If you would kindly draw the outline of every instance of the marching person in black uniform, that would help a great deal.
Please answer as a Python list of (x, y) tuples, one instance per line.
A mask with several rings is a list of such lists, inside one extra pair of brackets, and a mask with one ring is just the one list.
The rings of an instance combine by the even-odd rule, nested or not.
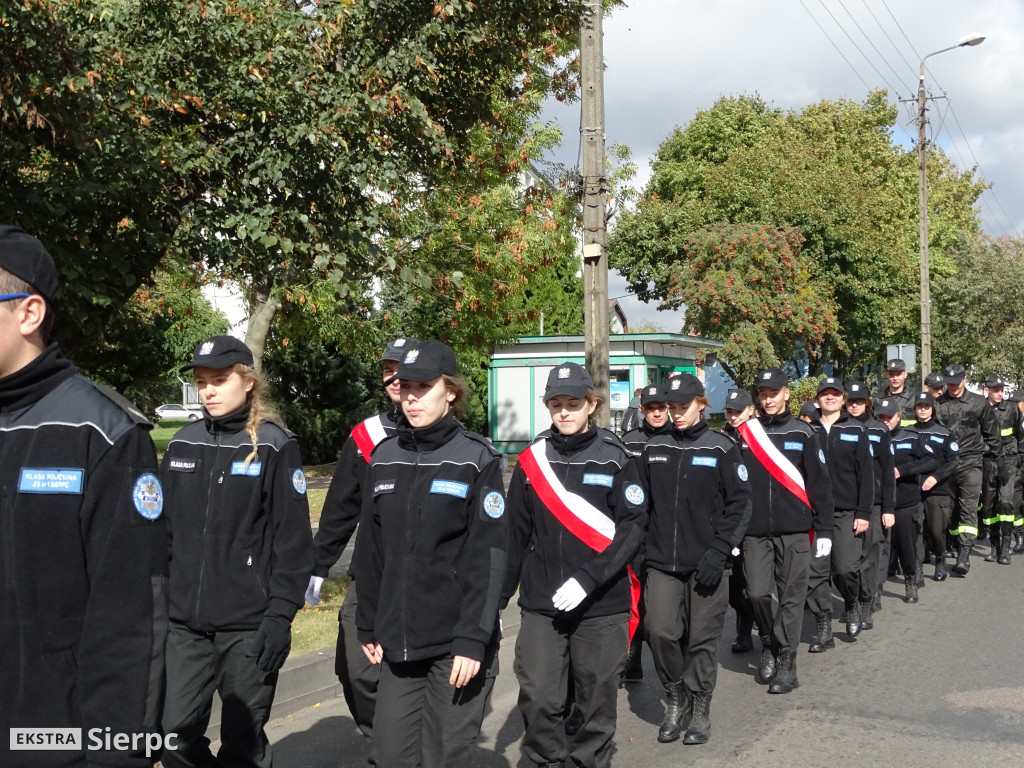
[(936, 407), (938, 421), (950, 430), (959, 448), (957, 470), (950, 482), (954, 505), (949, 534), (957, 536), (959, 549), (953, 573), (962, 577), (967, 575), (970, 567), (969, 557), (978, 533), (978, 509), (982, 486), (982, 456), (997, 456), (1001, 449), (998, 425), (991, 408), (984, 397), (967, 390), (965, 384), (965, 368), (961, 365), (949, 365), (945, 369), (946, 392), (937, 400)]
[(914, 520), (921, 515), (921, 476), (928, 476), (939, 468), (940, 462), (926, 435), (912, 428), (904, 429), (900, 424), (902, 416), (899, 402), (888, 398), (877, 402), (875, 412), (891, 431), (891, 445), (894, 457), (896, 486), (895, 524), (893, 528), (893, 544), (902, 568), (905, 584), (905, 602), (918, 603), (917, 525)]
[(459, 376), (454, 352), (442, 342), (428, 339), (407, 350), (398, 368), (403, 415), (395, 437), (382, 441), (373, 452), (365, 480), (360, 534), (356, 546), (356, 580), (360, 587), (357, 620), (359, 637), (370, 662), (382, 665), (373, 726), (375, 763), (385, 768), (444, 768), (467, 765), (497, 675), (497, 653), (500, 636), (498, 612), (507, 559), (508, 535), (499, 455), (483, 438), (467, 431), (456, 419), (463, 416), (468, 390)]
[(61, 728), (94, 729), (159, 738), (160, 685), (166, 631), (166, 539), (163, 494), (148, 420), (122, 396), (79, 375), (49, 338), (57, 306), (58, 272), (41, 241), (18, 228), (0, 225), (0, 488), (0, 544), (4, 566), (0, 571), (0, 731), (0, 763), (7, 768), (34, 766), (114, 766), (148, 768), (156, 760), (137, 743), (126, 751), (96, 750), (82, 751), (11, 751), (10, 728)]
[[(828, 558), (832, 545), (834, 506), (824, 451), (812, 427), (792, 417), (789, 407), (789, 377), (777, 367), (762, 371), (757, 377), (758, 397), (765, 416), (745, 423), (738, 428), (751, 451), (748, 466), (752, 492), (752, 518), (743, 545), (745, 575), (758, 626), (763, 634), (771, 633), (770, 646), (763, 648), (758, 673), (770, 693), (787, 694), (799, 685), (794, 657), (801, 634), (811, 558), (811, 535), (814, 539), (814, 558)], [(773, 607), (773, 593), (778, 599), (778, 610)]]
[[(300, 606), (314, 560), (306, 488), (297, 440), (279, 424), (263, 397), (263, 379), (253, 368), (253, 354), (241, 341), (229, 336), (215, 336), (197, 345), (192, 360), (182, 371), (193, 370), (205, 417), (181, 429), (170, 441), (160, 469), (166, 493), (170, 544), (169, 615), (171, 623), (167, 646), (167, 689), (163, 721), (165, 733), (178, 733), (178, 750), (163, 752), (163, 768), (223, 765), (271, 766), (274, 758), (264, 730), (274, 698), (278, 674), (290, 651), (292, 619)], [(221, 697), (221, 748), (214, 759), (206, 735), (215, 688)]]
[(905, 427), (911, 426), (916, 420), (914, 405), (916, 393), (909, 385), (906, 364), (904, 360), (897, 358), (886, 361), (886, 373), (889, 384), (881, 390), (879, 399), (894, 399), (901, 408), (901, 425)]
[[(519, 458), (509, 489), (511, 539), (509, 569), (502, 599), (509, 600), (518, 586), (522, 620), (516, 644), (516, 665), (520, 687), (518, 705), (525, 723), (523, 751), (532, 764), (559, 767), (569, 760), (582, 768), (606, 768), (610, 763), (616, 720), (617, 687), (629, 643), (631, 602), (638, 596), (639, 586), (626, 567), (641, 546), (647, 519), (647, 503), (636, 465), (615, 435), (593, 424), (593, 415), (601, 403), (589, 374), (576, 363), (564, 363), (551, 370), (543, 398), (554, 423)], [(570, 673), (574, 681), (575, 701), (583, 717), (583, 726), (568, 740), (563, 713)]]
[[(621, 440), (629, 453), (634, 457), (638, 457), (647, 441), (656, 435), (670, 433), (675, 429), (669, 418), (669, 408), (665, 398), (666, 385), (649, 385), (640, 390), (639, 411), (643, 419), (638, 428), (627, 432)], [(646, 636), (645, 623), (646, 606), (644, 596), (646, 574), (642, 548), (634, 558), (631, 566), (641, 585), (641, 592), (637, 608), (639, 623), (632, 637), (622, 678), (623, 683), (639, 682), (643, 679), (642, 662), (642, 644)]]
[(859, 596), (862, 629), (869, 630), (873, 628), (873, 613), (877, 602), (880, 606), (880, 597), (883, 569), (888, 565), (888, 532), (894, 522), (895, 482), (893, 456), (890, 446), (890, 432), (887, 426), (873, 417), (873, 411), (867, 387), (863, 382), (853, 381), (848, 384), (846, 408), (851, 417), (861, 422), (867, 431), (873, 463), (874, 497), (870, 524), (865, 534), (864, 556), (861, 569), (861, 579)]
[[(733, 553), (729, 576), (729, 605), (734, 609), (736, 616), (736, 638), (730, 647), (731, 653), (745, 653), (754, 649), (751, 633), (755, 625), (755, 619), (743, 571), (742, 549), (737, 549)], [(738, 431), (739, 425), (755, 417), (755, 409), (750, 393), (744, 389), (730, 389), (727, 393), (724, 412), (727, 421), (722, 433), (739, 446), (744, 463), (749, 463), (746, 453), (747, 447)], [(770, 644), (767, 631), (761, 634), (762, 645)]]
[[(383, 385), (391, 404), (388, 409), (365, 420), (356, 426), (344, 443), (324, 504), (317, 533), (314, 538), (315, 564), (306, 593), (306, 601), (313, 605), (319, 604), (321, 585), (354, 533), (360, 517), (363, 493), (363, 480), (373, 449), (383, 440), (394, 435), (401, 410), (400, 383), (397, 377), (398, 365), (406, 350), (416, 346), (417, 340), (410, 338), (399, 338), (388, 343), (379, 361), (382, 365)], [(358, 601), (354, 577), (347, 589), (340, 613), (335, 667), (348, 707), (357, 726), (367, 739), (372, 738), (372, 725), (381, 666), (369, 662), (357, 637), (356, 620)], [(350, 565), (349, 576), (354, 576), (354, 567)]]
[(861, 422), (853, 418), (844, 410), (845, 388), (840, 379), (829, 377), (820, 382), (817, 391), (817, 399), (821, 412), (819, 419), (834, 501), (834, 527), (830, 563), (828, 558), (817, 558), (811, 561), (808, 589), (807, 604), (817, 621), (817, 631), (809, 647), (810, 653), (819, 653), (835, 646), (831, 628), (832, 614), (832, 597), (830, 576), (844, 602), (846, 632), (853, 639), (861, 632), (861, 593), (860, 576), (865, 544), (865, 535), (869, 529), (874, 495), (872, 460), (867, 430)]
[(939, 372), (931, 372), (924, 378), (924, 391), (931, 394), (935, 400), (942, 395), (944, 391), (944, 377)]
[(939, 458), (940, 466), (923, 479), (921, 487), (924, 511), (924, 526), (935, 560), (934, 581), (941, 582), (947, 578), (945, 555), (946, 538), (951, 514), (949, 479), (956, 473), (959, 447), (948, 430), (934, 419), (935, 399), (929, 392), (919, 393), (915, 406), (917, 421), (914, 427)]
[(1020, 434), (1020, 413), (1016, 405), (1004, 400), (1004, 380), (996, 375), (990, 375), (985, 382), (986, 397), (996, 419), (1001, 445), (999, 453), (994, 457), (986, 457), (983, 466), (983, 480), (982, 511), (983, 521), (988, 527), (992, 548), (985, 561), (1011, 565), (1012, 540), (1015, 511), (1013, 496), (1018, 468), (1018, 438)]
[(659, 743), (678, 740), (686, 714), (689, 718), (684, 737), (684, 744), (704, 744), (710, 736), (709, 708), (717, 677), (718, 647), (728, 603), (728, 588), (723, 577), (730, 554), (741, 544), (751, 513), (750, 485), (739, 447), (729, 439), (708, 429), (702, 413), (708, 406), (703, 386), (695, 376), (686, 373), (672, 379), (666, 390), (676, 431), (650, 438), (640, 458), (642, 476), (649, 491), (649, 529), (644, 543), (647, 568), (647, 628), (656, 668), (667, 695), (668, 706), (658, 734)]
[[(1024, 421), (1018, 421), (1018, 466), (1013, 498), (1014, 519), (1013, 526), (1013, 545), (1011, 550), (1013, 554), (1024, 554), (1024, 516), (1022, 516), (1022, 499), (1024, 499)], [(1024, 391), (1017, 389), (1007, 398), (1018, 410), (1021, 419), (1024, 420)]]

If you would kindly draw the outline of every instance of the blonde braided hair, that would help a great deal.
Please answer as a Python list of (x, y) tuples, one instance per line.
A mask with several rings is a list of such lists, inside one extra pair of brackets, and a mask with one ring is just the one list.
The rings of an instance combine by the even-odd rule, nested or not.
[(262, 375), (253, 368), (242, 364), (236, 364), (232, 370), (239, 374), (245, 384), (252, 383), (252, 387), (247, 393), (247, 397), (250, 407), (250, 411), (246, 429), (252, 442), (253, 449), (245, 460), (244, 466), (248, 470), (249, 464), (258, 458), (258, 435), (259, 425), (264, 421), (273, 421), (283, 425), (282, 421), (276, 410), (268, 401), (265, 394), (266, 382)]

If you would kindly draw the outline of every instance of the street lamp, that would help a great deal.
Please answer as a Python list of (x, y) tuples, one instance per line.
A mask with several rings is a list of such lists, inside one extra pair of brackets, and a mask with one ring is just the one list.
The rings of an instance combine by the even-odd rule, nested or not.
[(931, 56), (961, 47), (976, 46), (985, 40), (985, 36), (974, 34), (964, 37), (955, 45), (928, 54), (921, 60), (919, 78), (918, 101), (918, 141), (917, 145), (919, 172), (919, 228), (920, 284), (921, 345), (921, 381), (931, 372), (931, 354), (932, 350), (930, 304), (930, 281), (928, 228), (926, 157), (926, 98), (924, 81), (925, 73), (925, 61)]

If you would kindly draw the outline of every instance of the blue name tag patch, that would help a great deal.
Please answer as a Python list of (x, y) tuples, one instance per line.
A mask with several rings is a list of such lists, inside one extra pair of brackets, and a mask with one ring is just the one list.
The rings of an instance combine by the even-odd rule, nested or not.
[(940, 444), (942, 444), (946, 441), (943, 437), (935, 435), (931, 435), (929, 439)]
[(882, 440), (881, 439), (880, 435), (870, 434), (869, 435), (869, 440), (873, 442), (879, 442)]
[(82, 494), (84, 478), (84, 470), (71, 468), (22, 468), (20, 476), (18, 490), (23, 493), (56, 494)]
[(244, 461), (238, 461), (231, 464), (231, 475), (238, 475), (254, 477), (260, 475), (262, 466), (260, 462), (251, 462), (247, 468)]
[(604, 474), (585, 474), (583, 478), (583, 485), (598, 485), (608, 487), (613, 487), (613, 476)]
[(788, 450), (803, 451), (803, 442), (788, 442), (788, 441), (784, 443), (784, 449)]
[(850, 434), (844, 433), (840, 435), (840, 440), (848, 442), (859, 442), (859, 436), (855, 434)]
[(695, 466), (716, 467), (717, 463), (717, 458), (711, 457), (696, 456), (692, 458), (692, 465)]
[(900, 443), (895, 445), (896, 450), (905, 450), (912, 449), (913, 447), (912, 443)]
[(465, 499), (468, 494), (468, 485), (464, 483), (435, 479), (432, 483), (429, 493), (436, 494), (443, 494)]

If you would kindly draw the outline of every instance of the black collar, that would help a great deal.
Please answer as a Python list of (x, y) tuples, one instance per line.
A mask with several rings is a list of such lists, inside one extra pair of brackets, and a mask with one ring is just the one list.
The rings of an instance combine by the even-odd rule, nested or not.
[(57, 343), (52, 343), (44, 349), (40, 355), (19, 370), (0, 379), (0, 413), (20, 410), (37, 402), (67, 379), (74, 375), (76, 371), (70, 362), (62, 357)]
[(707, 423), (702, 420), (691, 426), (678, 431), (682, 439), (689, 441), (695, 440), (702, 434), (707, 431), (708, 427)]
[(450, 441), (462, 428), (451, 411), (436, 422), (426, 427), (413, 428), (403, 417), (397, 428), (399, 444), (404, 449), (416, 452), (435, 450)]
[(598, 430), (595, 426), (590, 425), (586, 431), (570, 435), (562, 435), (553, 424), (550, 433), (550, 438), (552, 445), (557, 453), (567, 456), (580, 451), (587, 447), (597, 438)]
[(252, 404), (248, 400), (241, 408), (229, 414), (219, 417), (211, 417), (204, 407), (204, 419), (207, 431), (212, 434), (220, 433), (235, 434), (245, 430), (248, 424)]

